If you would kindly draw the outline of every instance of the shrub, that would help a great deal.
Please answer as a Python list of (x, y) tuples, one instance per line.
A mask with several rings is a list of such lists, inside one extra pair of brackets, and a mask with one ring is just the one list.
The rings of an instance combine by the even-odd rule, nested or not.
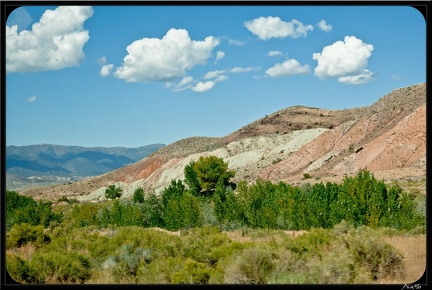
[[(307, 260), (302, 258), (298, 255), (290, 251), (285, 249), (286, 246), (275, 251), (276, 258), (274, 262), (275, 267), (268, 279), (268, 284), (307, 284), (309, 276), (307, 264)], [(288, 246), (293, 240), (288, 236), (286, 242)]]
[(124, 244), (117, 252), (114, 256), (109, 256), (103, 264), (103, 267), (111, 272), (114, 278), (117, 283), (121, 282), (126, 276), (132, 276), (127, 281), (133, 281), (135, 276), (136, 276), (138, 267), (143, 263), (150, 263), (151, 259), (152, 259), (150, 250), (135, 246), (131, 244)]
[(92, 224), (93, 225), (97, 224), (97, 221), (96, 216), (100, 206), (95, 204), (88, 203), (84, 203), (86, 204), (75, 205), (72, 210), (71, 217), (75, 226), (84, 227)]
[(229, 238), (225, 234), (221, 233), (217, 227), (204, 227), (202, 228), (195, 228), (191, 229), (187, 236), (184, 236), (182, 240), (182, 252), (185, 257), (207, 264), (208, 266), (212, 266), (218, 262), (218, 256), (213, 254), (213, 250), (218, 247), (228, 244)]
[[(349, 253), (345, 250), (339, 249), (338, 254), (336, 255), (326, 255), (323, 259), (312, 264), (308, 272), (309, 272), (306, 283), (323, 284), (346, 284), (353, 283), (354, 277), (356, 276), (355, 263), (349, 255)], [(358, 281), (364, 283), (368, 283), (370, 280), (368, 275), (364, 275), (367, 277), (363, 277), (363, 281)]]
[(6, 266), (7, 270), (10, 275), (16, 282), (23, 283), (30, 280), (29, 269), (28, 264), (25, 260), (21, 258), (16, 255), (10, 253), (6, 253)]
[(403, 255), (397, 251), (398, 250), (373, 234), (373, 233), (364, 230), (362, 234), (352, 234), (343, 239), (349, 251), (353, 258), (354, 263), (359, 267), (361, 267), (368, 272), (373, 280), (377, 280), (379, 278), (393, 278), (403, 273)]
[(89, 259), (75, 251), (66, 252), (52, 251), (48, 253), (42, 252), (36, 252), (29, 262), (30, 274), (31, 272), (32, 282), (40, 284), (51, 283), (82, 283), (90, 277), (91, 269), (91, 265)]
[(333, 231), (337, 236), (340, 235), (346, 234), (354, 229), (354, 228), (353, 224), (351, 224), (344, 220), (341, 221), (341, 222), (337, 224), (333, 227)]
[(308, 173), (304, 173), (303, 175), (303, 179), (302, 177), (303, 181), (305, 179), (309, 179), (313, 177)]
[(274, 160), (273, 159), (272, 164), (275, 164), (280, 162), (283, 160), (280, 158), (278, 158)]
[(47, 235), (44, 234), (42, 226), (32, 226), (26, 223), (22, 223), (14, 226), (12, 228), (7, 234), (6, 245), (7, 248), (11, 248), (20, 247), (28, 243), (33, 243), (36, 247), (40, 247), (43, 243), (48, 243), (50, 239)]
[(225, 272), (224, 283), (233, 284), (266, 284), (269, 273), (273, 270), (274, 266), (272, 262), (272, 257), (271, 253), (265, 250), (255, 247), (243, 250), (239, 255), (234, 258), (232, 262), (227, 268)]
[(210, 278), (211, 273), (211, 269), (207, 268), (204, 263), (197, 262), (191, 259), (187, 259), (183, 263), (183, 268), (178, 271), (171, 274), (171, 284), (207, 284)]
[(331, 231), (320, 228), (313, 228), (308, 232), (301, 235), (296, 238), (290, 243), (289, 248), (292, 252), (299, 254), (301, 256), (310, 256), (312, 255), (320, 257), (324, 246), (329, 245), (331, 241), (335, 239), (335, 235)]
[(155, 261), (144, 267), (142, 266), (139, 267), (137, 273), (137, 282), (141, 284), (168, 284), (172, 283), (172, 278), (179, 279), (179, 277), (172, 277), (172, 273), (180, 272), (183, 267), (183, 264), (186, 260), (182, 257), (178, 256), (176, 257), (167, 257), (164, 259), (159, 259)]

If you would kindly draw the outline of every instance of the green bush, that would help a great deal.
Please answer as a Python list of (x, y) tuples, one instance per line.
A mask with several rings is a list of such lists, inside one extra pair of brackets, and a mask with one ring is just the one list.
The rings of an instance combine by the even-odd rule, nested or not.
[(91, 265), (89, 259), (83, 255), (75, 251), (64, 252), (64, 251), (53, 251), (49, 252), (36, 252), (29, 262), (31, 282), (39, 284), (54, 283), (82, 283), (91, 276)]
[[(307, 272), (307, 278), (306, 283), (321, 284), (348, 284), (353, 283), (354, 279), (356, 275), (355, 267), (356, 267), (355, 263), (346, 250), (340, 249), (337, 255), (327, 255), (320, 260), (317, 261), (311, 265)], [(363, 277), (364, 280), (358, 282), (365, 283), (371, 282), (367, 274), (366, 277)]]
[(203, 263), (197, 262), (191, 259), (187, 259), (183, 263), (183, 268), (178, 271), (171, 274), (171, 284), (207, 284), (210, 278), (212, 270)]
[(23, 259), (16, 255), (7, 252), (6, 255), (6, 268), (11, 277), (17, 282), (21, 283), (25, 283), (25, 282), (30, 280), (29, 270), (28, 263)]
[(244, 250), (237, 256), (233, 260), (228, 266), (225, 272), (224, 283), (231, 284), (263, 284), (267, 283), (268, 278), (272, 270), (274, 269), (273, 258), (270, 252), (266, 250), (263, 250), (257, 247), (249, 248)]
[(42, 246), (44, 243), (48, 243), (50, 240), (49, 236), (44, 234), (44, 230), (42, 226), (33, 226), (29, 224), (25, 223), (21, 223), (13, 226), (11, 230), (7, 233), (6, 242), (6, 248), (8, 249), (22, 246), (28, 243), (31, 243), (38, 247)]
[(309, 179), (313, 177), (308, 173), (304, 173), (303, 175), (303, 179), (302, 177), (303, 181), (305, 179)]
[(73, 220), (73, 224), (78, 227), (82, 227), (92, 225), (96, 225), (97, 221), (96, 216), (100, 206), (96, 204), (86, 203), (84, 204), (77, 204), (73, 206), (71, 214), (71, 219)]
[(242, 253), (235, 257), (231, 264), (226, 268), (224, 282), (230, 284), (265, 284), (270, 274), (274, 267), (272, 260), (272, 256), (270, 252), (255, 247), (243, 250)]
[(180, 256), (175, 257), (167, 257), (164, 259), (159, 259), (153, 262), (148, 265), (139, 267), (137, 273), (137, 283), (144, 284), (172, 284), (172, 278), (176, 279), (178, 282), (180, 277), (172, 277), (172, 274), (183, 270), (183, 263), (185, 262), (185, 258)]
[(213, 255), (213, 250), (218, 247), (225, 245), (229, 243), (229, 238), (225, 234), (221, 233), (217, 227), (204, 227), (202, 228), (195, 228), (191, 229), (189, 233), (182, 238), (182, 252), (185, 257), (193, 259), (193, 260), (207, 264), (209, 266), (213, 266), (218, 262), (217, 255)]
[(136, 281), (135, 277), (139, 266), (144, 263), (150, 263), (152, 259), (150, 250), (145, 248), (137, 247), (131, 244), (125, 244), (118, 249), (115, 255), (107, 258), (103, 264), (104, 269), (109, 271), (113, 276), (116, 283), (120, 283), (125, 277), (129, 276), (128, 281)]
[(371, 231), (363, 230), (361, 234), (356, 234), (352, 233), (347, 237), (343, 237), (343, 239), (349, 252), (352, 256), (352, 258), (357, 267), (362, 267), (370, 276), (372, 280), (376, 280), (379, 278), (392, 278), (402, 274), (404, 269), (403, 266), (403, 255), (392, 246), (388, 244)]
[(335, 240), (335, 236), (332, 231), (320, 228), (314, 228), (310, 230), (310, 231), (299, 236), (292, 241), (289, 246), (289, 250), (303, 257), (316, 256), (321, 257), (321, 254), (324, 247), (329, 245), (334, 238)]

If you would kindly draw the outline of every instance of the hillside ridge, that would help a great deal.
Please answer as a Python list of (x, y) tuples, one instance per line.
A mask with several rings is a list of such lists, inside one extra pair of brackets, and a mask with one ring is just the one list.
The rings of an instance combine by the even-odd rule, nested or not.
[[(78, 196), (79, 200), (84, 201), (104, 199), (104, 190), (108, 185), (115, 184), (123, 188), (124, 192), (123, 198), (129, 198), (137, 187), (142, 187), (146, 191), (159, 193), (173, 179), (182, 179), (184, 167), (201, 156), (213, 155), (224, 159), (236, 173), (235, 182), (242, 180), (252, 182), (258, 178), (274, 181), (285, 181), (298, 182), (306, 172), (320, 180), (330, 180), (335, 177), (350, 174), (359, 168), (368, 167), (378, 172), (413, 169), (417, 174), (425, 175), (426, 145), (426, 85), (424, 83), (397, 89), (387, 94), (369, 106), (342, 110), (331, 110), (300, 106), (294, 106), (282, 109), (257, 120), (224, 137), (192, 137), (179, 140), (156, 151), (149, 156), (135, 163), (101, 175), (71, 184), (50, 188), (41, 188), (27, 191), (26, 194), (35, 195), (38, 191), (43, 196), (51, 196), (48, 192), (54, 192), (58, 195)], [(375, 157), (369, 159), (372, 150)], [(398, 178), (394, 172), (392, 177)], [(386, 166), (377, 166), (378, 163)]]

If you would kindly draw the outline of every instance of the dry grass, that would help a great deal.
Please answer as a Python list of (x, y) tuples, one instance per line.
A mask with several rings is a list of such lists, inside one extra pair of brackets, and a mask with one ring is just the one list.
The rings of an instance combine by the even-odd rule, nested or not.
[(109, 271), (94, 271), (91, 278), (84, 283), (87, 284), (116, 284), (116, 282), (111, 272)]
[(404, 256), (404, 267), (405, 271), (404, 276), (398, 279), (394, 279), (388, 280), (383, 279), (378, 283), (383, 284), (406, 284), (415, 283), (423, 274), (426, 268), (426, 235), (420, 235), (418, 236), (400, 236), (386, 237), (385, 240), (390, 244), (399, 250)]
[[(246, 233), (242, 230), (238, 229), (239, 230), (231, 231), (226, 231), (222, 232), (224, 233), (232, 240), (237, 242), (241, 242), (241, 243), (254, 241), (259, 242), (268, 242), (273, 239), (280, 240), (282, 238), (278, 235), (268, 235), (258, 236), (253, 234), (253, 230), (251, 233)], [(296, 231), (290, 230), (285, 230), (287, 231), (283, 231), (286, 235), (295, 238), (305, 233), (307, 233), (307, 231), (303, 230)]]
[(36, 252), (36, 247), (30, 243), (17, 248), (13, 248), (6, 251), (8, 253), (10, 253), (20, 257), (24, 259), (25, 260), (29, 260), (32, 255)]

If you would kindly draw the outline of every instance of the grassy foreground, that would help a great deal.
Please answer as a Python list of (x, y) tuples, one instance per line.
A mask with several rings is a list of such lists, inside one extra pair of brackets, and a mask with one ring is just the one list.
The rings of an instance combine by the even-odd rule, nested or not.
[[(201, 182), (196, 178), (201, 171), (194, 171), (194, 163), (184, 170), (189, 179), (172, 181), (158, 197), (154, 193), (146, 194), (140, 187), (136, 190), (132, 199), (119, 199), (122, 190), (113, 186), (106, 191), (108, 200), (96, 203), (83, 203), (63, 197), (54, 204), (50, 201), (37, 201), (14, 192), (6, 192), (6, 250), (6, 265), (9, 273), (17, 282), (32, 284), (291, 284), (407, 284), (415, 282), (423, 275), (426, 263), (426, 196), (419, 192), (406, 192), (398, 185), (387, 185), (363, 169), (354, 177), (347, 177), (339, 184), (329, 182), (294, 186), (281, 182), (274, 184), (269, 181), (257, 180), (253, 185), (242, 182), (231, 184), (224, 170), (211, 181)], [(206, 172), (213, 172), (213, 165)]]
[(222, 233), (218, 227), (193, 228), (176, 232), (132, 226), (101, 229), (92, 226), (80, 228), (68, 226), (59, 226), (44, 233), (50, 242), (41, 243), (33, 242), (7, 250), (7, 270), (14, 279), (21, 283), (35, 283), (136, 284), (345, 284), (349, 283), (360, 284), (392, 283), (405, 284), (415, 282), (424, 273), (426, 244), (422, 228), (405, 231), (386, 228), (374, 229), (364, 226), (355, 228), (343, 221), (331, 229), (314, 228), (303, 232), (245, 228)]

